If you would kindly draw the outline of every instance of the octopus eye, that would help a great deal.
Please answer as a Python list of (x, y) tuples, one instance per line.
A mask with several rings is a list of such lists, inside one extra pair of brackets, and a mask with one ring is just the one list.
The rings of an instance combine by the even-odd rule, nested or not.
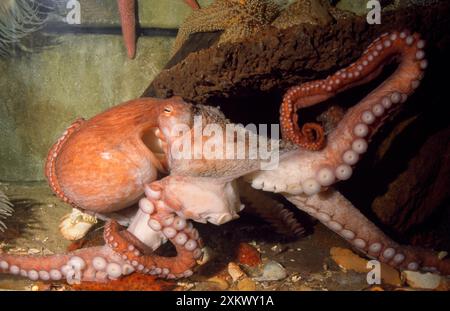
[(167, 113), (171, 113), (172, 111), (172, 107), (168, 106), (167, 105), (164, 109), (164, 112)]

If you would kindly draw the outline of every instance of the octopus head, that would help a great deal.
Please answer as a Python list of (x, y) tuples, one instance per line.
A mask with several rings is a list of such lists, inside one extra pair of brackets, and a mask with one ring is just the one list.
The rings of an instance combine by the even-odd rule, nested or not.
[(221, 111), (217, 108), (209, 106), (199, 105), (194, 105), (185, 102), (179, 97), (174, 97), (163, 104), (158, 119), (158, 126), (162, 133), (166, 142), (170, 143), (192, 130), (196, 125), (200, 125), (202, 128), (209, 124), (218, 124), (223, 125), (229, 122)]
[(179, 97), (174, 97), (169, 100), (165, 101), (164, 105), (161, 106), (161, 111), (158, 118), (158, 126), (162, 133), (166, 141), (170, 141), (179, 128), (185, 128), (183, 127), (191, 128), (193, 121), (193, 105), (185, 102)]

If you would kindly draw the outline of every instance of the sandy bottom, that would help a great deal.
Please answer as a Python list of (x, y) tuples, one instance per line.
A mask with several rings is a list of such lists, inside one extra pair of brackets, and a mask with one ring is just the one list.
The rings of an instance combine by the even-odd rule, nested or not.
[[(344, 241), (318, 223), (312, 229), (312, 233), (305, 237), (289, 241), (275, 233), (271, 227), (255, 217), (244, 216), (232, 223), (221, 226), (195, 224), (209, 249), (209, 261), (200, 267), (191, 278), (174, 282), (172, 287), (161, 287), (161, 289), (196, 290), (234, 290), (239, 289), (278, 290), (362, 290), (369, 288), (365, 274), (341, 270), (330, 257), (330, 247), (349, 247)], [(5, 233), (0, 233), (0, 246), (5, 252), (21, 254), (48, 254), (65, 252), (72, 243), (64, 239), (59, 232), (58, 227), (61, 218), (71, 211), (71, 207), (61, 202), (53, 195), (45, 183), (26, 183), (16, 184), (1, 183), (0, 187), (11, 199), (15, 205), (15, 214), (7, 221), (8, 229)], [(64, 284), (45, 284), (3, 274), (0, 278), (0, 290), (73, 290), (74, 288)], [(272, 260), (281, 264), (287, 273), (285, 278), (275, 281), (254, 281), (253, 277), (261, 275), (265, 263)], [(255, 265), (246, 265), (238, 261), (238, 248), (243, 243), (252, 246), (255, 251), (250, 256), (260, 256), (260, 263)], [(231, 281), (227, 265), (231, 262), (241, 263), (240, 267), (247, 277), (244, 285)], [(86, 245), (100, 244), (103, 223), (99, 223), (86, 238)], [(115, 288), (123, 290), (127, 286), (111, 285)], [(151, 279), (147, 282), (158, 282)], [(148, 289), (159, 288), (153, 286)], [(97, 289), (93, 287), (84, 289)]]

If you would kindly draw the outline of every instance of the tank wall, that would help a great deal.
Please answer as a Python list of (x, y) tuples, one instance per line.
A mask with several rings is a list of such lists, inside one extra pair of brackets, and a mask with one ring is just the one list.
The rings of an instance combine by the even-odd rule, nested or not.
[[(19, 57), (0, 59), (0, 181), (32, 181), (44, 179), (43, 168), (46, 154), (53, 143), (74, 120), (79, 117), (89, 118), (105, 109), (120, 103), (140, 96), (152, 80), (169, 59), (174, 37), (140, 37), (137, 44), (137, 54), (134, 60), (127, 59), (121, 35), (95, 34), (55, 34), (56, 42), (42, 51)], [(153, 0), (151, 1), (138, 1), (140, 23), (142, 27), (177, 28), (191, 10), (182, 0)], [(88, 6), (81, 3), (82, 25), (119, 26), (119, 19), (115, 0), (103, 1), (102, 7), (96, 7), (98, 1), (90, 1)], [(204, 5), (211, 1), (198, 1)]]

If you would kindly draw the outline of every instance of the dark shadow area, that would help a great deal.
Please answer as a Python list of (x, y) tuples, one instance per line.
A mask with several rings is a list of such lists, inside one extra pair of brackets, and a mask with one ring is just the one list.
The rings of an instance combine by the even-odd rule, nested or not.
[(4, 233), (0, 233), (0, 240), (5, 240), (12, 244), (19, 237), (27, 239), (32, 239), (33, 237), (30, 232), (42, 229), (44, 226), (37, 218), (33, 210), (38, 207), (42, 206), (43, 204), (32, 199), (22, 198), (14, 198), (10, 200), (14, 207), (14, 212), (12, 216), (7, 218), (4, 222), (6, 224), (7, 228)]

